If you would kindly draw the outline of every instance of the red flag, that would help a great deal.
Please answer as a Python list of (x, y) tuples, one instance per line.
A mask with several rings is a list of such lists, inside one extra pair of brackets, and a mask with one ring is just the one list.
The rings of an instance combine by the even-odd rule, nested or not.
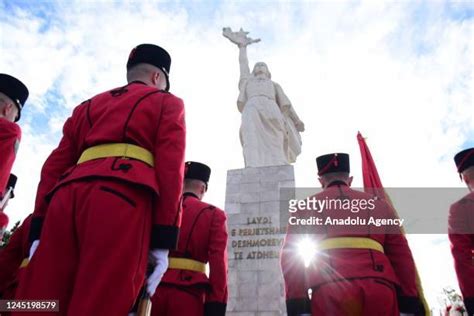
[[(386, 200), (389, 204), (397, 217), (399, 217), (388, 195), (384, 189), (373, 158), (367, 145), (364, 137), (358, 131), (357, 138), (361, 154), (364, 191), (375, 195)], [(419, 295), (425, 310), (425, 315), (430, 316), (430, 311), (425, 298), (421, 284), (418, 271), (416, 271), (416, 283)], [(403, 227), (401, 227), (403, 234), (405, 234)]]
[(361, 154), (363, 179), (364, 191), (375, 195), (386, 200), (390, 204), (393, 206), (389, 198), (384, 189), (374, 161), (372, 157), (371, 153), (367, 145), (364, 137), (358, 131), (357, 138)]

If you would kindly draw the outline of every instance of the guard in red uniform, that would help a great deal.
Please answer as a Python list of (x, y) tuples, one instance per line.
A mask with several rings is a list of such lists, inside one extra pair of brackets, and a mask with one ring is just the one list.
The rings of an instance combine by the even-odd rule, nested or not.
[(147, 291), (152, 296), (168, 264), (168, 250), (176, 247), (181, 217), (181, 201), (184, 170), (185, 135), (184, 106), (182, 100), (167, 92), (169, 87), (168, 75), (171, 61), (170, 55), (158, 45), (142, 44), (132, 50), (127, 61), (127, 85), (104, 92), (80, 104), (65, 123), (61, 142), (48, 158), (42, 169), (30, 231), (31, 248), (30, 253), (31, 259), (17, 290), (17, 299), (30, 299), (59, 300), (60, 312), (50, 315), (126, 315), (132, 307), (144, 280), (149, 255), (156, 264), (152, 273), (147, 279)]
[(469, 316), (474, 315), (474, 148), (470, 148), (459, 152), (454, 158), (459, 173), (469, 189), (470, 193), (465, 196), (451, 206), (449, 216), (449, 236), (451, 243), (451, 249), (454, 260), (455, 268), (459, 285)]
[[(228, 294), (227, 289), (227, 253), (226, 249), (227, 241), (226, 215), (223, 210), (201, 201), (206, 191), (211, 169), (207, 166), (197, 162), (186, 162), (186, 169), (184, 191), (182, 224), (177, 251), (170, 252), (169, 267), (162, 280), (152, 300), (152, 316), (218, 316), (225, 315)], [(209, 278), (205, 273), (205, 263), (209, 263)]]
[(29, 255), (29, 248), (28, 235), (30, 227), (31, 217), (30, 214), (14, 232), (10, 238), (8, 245), (0, 251), (0, 299), (15, 299), (15, 292), (18, 285), (18, 281), (23, 273), (23, 271), (27, 264)]
[(19, 80), (7, 74), (0, 74), (0, 202), (5, 194), (7, 183), (9, 179), (11, 170), (15, 159), (21, 137), (21, 128), (15, 123), (20, 119), (21, 111), (28, 97), (29, 92), (26, 86)]
[[(369, 194), (351, 189), (352, 176), (350, 178), (349, 155), (341, 153), (318, 156), (317, 163), (323, 191), (313, 196), (309, 200), (325, 201), (326, 206), (315, 209), (315, 204), (301, 208), (294, 213), (297, 219), (305, 219), (317, 216), (322, 219), (321, 223), (307, 226), (289, 225), (282, 252), (281, 263), (286, 288), (287, 310), (289, 316), (305, 314), (333, 316), (399, 316), (400, 312), (412, 315), (423, 315), (424, 309), (418, 296), (414, 261), (406, 239), (401, 233), (399, 227), (378, 227), (370, 225), (368, 221), (369, 217), (394, 219), (393, 211), (386, 202)], [(333, 221), (348, 219), (366, 219), (365, 224), (341, 225)], [(305, 264), (300, 251), (309, 252), (315, 251), (315, 255), (311, 262)], [(308, 292), (311, 288), (311, 300)], [(329, 217), (332, 222), (326, 222)], [(293, 218), (290, 223), (295, 223)]]

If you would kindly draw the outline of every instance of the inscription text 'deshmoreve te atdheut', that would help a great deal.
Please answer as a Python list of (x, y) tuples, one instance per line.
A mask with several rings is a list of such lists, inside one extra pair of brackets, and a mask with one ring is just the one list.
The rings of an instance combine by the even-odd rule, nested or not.
[(284, 240), (283, 236), (286, 232), (286, 228), (273, 225), (271, 217), (259, 216), (261, 217), (247, 217), (246, 222), (238, 228), (231, 229), (231, 246), (234, 254), (233, 259), (238, 260), (243, 260), (247, 259), (251, 260), (258, 259), (278, 259), (280, 249)]

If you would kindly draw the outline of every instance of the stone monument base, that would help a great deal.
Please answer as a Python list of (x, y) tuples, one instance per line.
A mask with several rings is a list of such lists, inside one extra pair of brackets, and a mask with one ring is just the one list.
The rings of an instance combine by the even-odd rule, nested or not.
[(284, 296), (284, 286), (279, 257), (286, 230), (286, 222), (280, 223), (280, 207), (288, 202), (280, 194), (280, 188), (294, 188), (294, 170), (292, 165), (237, 169), (228, 171), (227, 180), (225, 209), (227, 213), (229, 237), (228, 246), (229, 272), (229, 297), (226, 316), (275, 316), (286, 315), (286, 310)]

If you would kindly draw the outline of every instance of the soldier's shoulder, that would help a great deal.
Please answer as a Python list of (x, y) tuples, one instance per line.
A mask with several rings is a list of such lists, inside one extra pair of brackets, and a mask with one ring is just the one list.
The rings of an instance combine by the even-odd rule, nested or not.
[(91, 100), (95, 97), (91, 98), (90, 98), (83, 101), (77, 106), (76, 106), (75, 110), (79, 108), (85, 107), (93, 101)]
[(203, 207), (205, 207), (207, 209), (211, 210), (218, 209), (217, 207), (212, 204), (209, 203), (201, 200), (202, 201), (199, 201)]
[(129, 91), (131, 87), (127, 86), (118, 86), (120, 87), (116, 87), (106, 90), (95, 95), (91, 98), (88, 100), (87, 100), (83, 102), (88, 102), (93, 99), (106, 96), (112, 96), (117, 94), (122, 93), (122, 94)]
[(449, 215), (455, 217), (460, 216), (464, 216), (461, 214), (465, 214), (467, 212), (471, 213), (470, 212), (474, 207), (474, 194), (470, 193), (465, 196), (451, 205), (449, 213), (451, 214)]
[(377, 195), (371, 192), (367, 192), (363, 191), (360, 189), (348, 188), (347, 193), (352, 197), (362, 199), (381, 200)]
[(105, 97), (111, 96), (114, 92), (120, 89), (125, 88), (123, 87), (115, 87), (117, 88), (110, 89), (97, 94), (81, 102), (77, 107), (82, 107), (87, 106), (92, 102), (94, 102)]
[(208, 203), (197, 198), (197, 197), (192, 196), (188, 198), (187, 197), (186, 204), (194, 208), (196, 208), (201, 209), (199, 210), (210, 208), (208, 209), (214, 208), (214, 206)]
[(227, 216), (224, 210), (218, 207), (214, 206), (213, 210), (214, 218), (219, 221), (221, 222), (225, 222), (227, 220)]
[(179, 97), (169, 92), (162, 90), (160, 90), (158, 94), (155, 95), (158, 96), (163, 96), (166, 103), (183, 103), (183, 100)]
[(185, 105), (184, 104), (183, 100), (177, 96), (171, 93), (164, 90), (157, 90), (156, 88), (150, 87), (146, 87), (146, 90), (143, 90), (144, 94), (148, 94), (147, 100), (150, 102), (154, 103), (156, 102), (160, 104), (165, 108), (171, 108), (175, 109), (177, 108), (181, 108)]
[(217, 213), (225, 217), (226, 217), (226, 213), (225, 210), (222, 209), (218, 207), (214, 206), (214, 209), (216, 212)]
[(222, 209), (212, 204), (205, 202), (201, 201), (205, 206), (207, 210), (212, 211), (216, 214), (223, 215), (225, 216), (225, 211)]
[(14, 122), (10, 122), (9, 120), (0, 117), (0, 129), (2, 132), (6, 132), (9, 135), (17, 135), (17, 136), (21, 134), (21, 130), (20, 126), (16, 123)]
[(390, 204), (390, 202), (382, 195), (384, 194), (382, 191), (378, 193), (372, 192), (368, 192), (357, 190), (355, 190), (351, 189), (353, 193), (351, 196), (352, 199), (356, 199), (360, 201), (364, 201), (369, 205), (373, 205), (378, 208), (380, 208), (391, 209)]
[(460, 206), (458, 207), (469, 206), (474, 207), (474, 192), (471, 192), (463, 197), (452, 205), (453, 207)]

